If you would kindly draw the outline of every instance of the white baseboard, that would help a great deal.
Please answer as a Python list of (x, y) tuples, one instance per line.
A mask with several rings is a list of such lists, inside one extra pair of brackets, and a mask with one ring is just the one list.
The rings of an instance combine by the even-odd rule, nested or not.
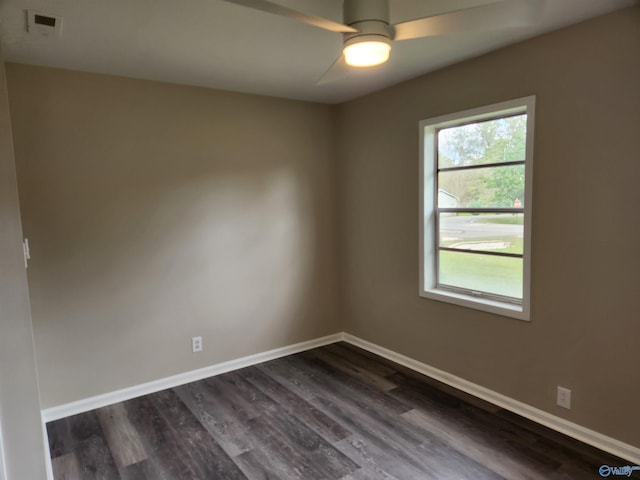
[(174, 387), (253, 365), (340, 341), (344, 339), (344, 333), (335, 334), (279, 348), (220, 363), (199, 369), (156, 380), (150, 382), (60, 405), (42, 410), (41, 414), (44, 423), (81, 413)]
[(640, 466), (640, 449), (556, 416), (436, 368), (347, 333), (343, 332), (291, 345), (248, 356), (116, 391), (49, 408), (42, 411), (43, 426), (46, 440), (46, 422), (55, 420), (181, 385), (213, 376), (340, 341), (344, 341), (404, 366), (427, 376), (550, 428), (561, 433), (636, 464)]
[(466, 380), (388, 349), (346, 333), (343, 336), (344, 341), (399, 364), (467, 393), (557, 431), (575, 439), (622, 458), (640, 466), (640, 448), (625, 443), (556, 416)]

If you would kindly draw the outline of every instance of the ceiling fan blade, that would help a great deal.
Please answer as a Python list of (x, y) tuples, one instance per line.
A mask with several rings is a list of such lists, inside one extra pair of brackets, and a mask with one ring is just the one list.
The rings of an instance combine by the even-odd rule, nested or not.
[(395, 33), (394, 40), (402, 40), (467, 32), (491, 30), (499, 28), (517, 27), (526, 26), (532, 23), (534, 8), (530, 0), (504, 0), (490, 4), (412, 20), (394, 25)]
[(344, 55), (340, 55), (336, 61), (325, 72), (316, 83), (316, 85), (323, 85), (335, 82), (345, 77), (349, 72), (349, 68), (345, 61)]
[(358, 30), (343, 24), (318, 16), (306, 14), (298, 11), (272, 2), (268, 0), (222, 0), (229, 3), (233, 3), (265, 12), (281, 16), (302, 22), (327, 30), (340, 33), (357, 32)]

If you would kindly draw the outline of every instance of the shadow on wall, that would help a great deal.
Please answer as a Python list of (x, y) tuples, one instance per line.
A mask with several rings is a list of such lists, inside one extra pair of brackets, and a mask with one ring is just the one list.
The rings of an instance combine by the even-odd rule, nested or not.
[[(173, 178), (146, 178), (144, 184), (120, 185), (110, 192), (103, 182), (95, 185), (93, 203), (89, 194), (75, 207), (73, 218), (66, 209), (64, 218), (49, 217), (51, 231), (73, 229), (73, 235), (62, 235), (45, 258), (49, 259), (45, 269), (34, 268), (34, 279), (47, 287), (37, 291), (50, 299), (42, 305), (56, 305), (56, 317), (71, 320), (73, 328), (86, 328), (84, 314), (90, 312), (106, 321), (93, 323), (92, 332), (99, 328), (101, 338), (106, 339), (123, 330), (133, 339), (145, 336), (152, 318), (153, 328), (173, 332), (175, 321), (193, 324), (214, 323), (217, 336), (242, 333), (246, 344), (258, 343), (268, 329), (276, 325), (286, 331), (287, 325), (298, 322), (304, 304), (314, 288), (313, 273), (316, 262), (316, 226), (309, 212), (312, 201), (293, 168), (281, 166), (270, 172), (228, 172), (181, 182)], [(95, 344), (86, 353), (93, 356), (97, 353)], [(66, 336), (65, 332), (54, 329), (50, 334)], [(111, 341), (128, 341), (119, 335)], [(251, 328), (246, 323), (255, 318)]]
[[(13, 64), (8, 70), (9, 86), (24, 229), (31, 242), (33, 257), (28, 272), (43, 408), (56, 405), (336, 332), (330, 108), (325, 106)], [(202, 335), (205, 350), (196, 356), (191, 353), (190, 338)]]

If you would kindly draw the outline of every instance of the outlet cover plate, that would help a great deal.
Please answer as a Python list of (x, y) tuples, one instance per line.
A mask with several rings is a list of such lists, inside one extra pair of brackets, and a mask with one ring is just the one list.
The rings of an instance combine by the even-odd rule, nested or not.
[(557, 405), (567, 409), (571, 409), (571, 390), (563, 387), (557, 386)]

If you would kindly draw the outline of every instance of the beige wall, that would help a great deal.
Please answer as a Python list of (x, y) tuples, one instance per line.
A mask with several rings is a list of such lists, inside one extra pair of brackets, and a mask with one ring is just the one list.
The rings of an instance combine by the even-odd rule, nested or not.
[[(335, 286), (332, 115), (328, 106), (104, 76), (8, 64), (7, 69), (25, 235), (30, 238), (33, 259), (28, 271), (43, 408), (57, 405), (329, 334), (338, 332)], [(191, 336), (203, 335), (204, 353), (191, 354)]]
[[(351, 333), (524, 402), (640, 447), (640, 375), (638, 351), (640, 336), (640, 224), (638, 212), (640, 196), (640, 6), (563, 30), (472, 60), (339, 107), (339, 171), (340, 187), (345, 329)], [(418, 122), (422, 119), (528, 95), (537, 95), (533, 194), (532, 321), (528, 323), (418, 297)], [(555, 406), (555, 389), (558, 384), (573, 389), (572, 409), (568, 411)]]
[(5, 451), (0, 453), (0, 478), (3, 478), (3, 456), (6, 466), (7, 479), (45, 479), (44, 452), (37, 379), (27, 283), (22, 250), (22, 235), (8, 100), (4, 64), (0, 54), (0, 437), (2, 441), (0, 447)]

